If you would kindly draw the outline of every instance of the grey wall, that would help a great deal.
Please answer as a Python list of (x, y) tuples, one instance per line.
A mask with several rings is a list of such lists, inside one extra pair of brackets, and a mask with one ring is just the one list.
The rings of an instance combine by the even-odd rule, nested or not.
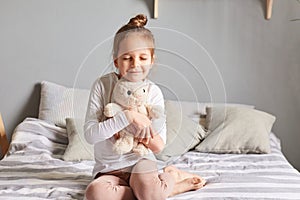
[[(284, 1), (275, 0), (272, 19), (268, 21), (264, 19), (264, 0), (161, 0), (159, 4), (159, 19), (150, 19), (149, 26), (156, 36), (157, 46), (157, 65), (153, 70), (151, 76), (162, 88), (166, 97), (171, 99), (242, 103), (254, 105), (259, 109), (274, 114), (277, 118), (273, 130), (281, 140), (284, 153), (294, 166), (300, 169), (300, 153), (299, 149), (300, 133), (298, 125), (300, 113), (300, 21), (296, 20), (300, 18), (300, 2), (295, 0)], [(112, 69), (111, 60), (111, 38), (117, 29), (131, 17), (140, 12), (152, 16), (152, 0), (91, 0), (87, 1), (59, 0), (0, 0), (0, 104), (8, 135), (10, 136), (15, 126), (26, 117), (37, 117), (39, 100), (40, 81), (47, 80), (71, 87), (88, 88), (97, 76)]]

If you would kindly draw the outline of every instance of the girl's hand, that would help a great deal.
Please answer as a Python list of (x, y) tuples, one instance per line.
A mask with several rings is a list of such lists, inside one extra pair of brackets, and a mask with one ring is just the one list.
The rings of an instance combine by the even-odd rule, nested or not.
[(151, 124), (151, 120), (146, 116), (142, 114), (138, 113), (134, 111), (124, 111), (125, 114), (129, 122), (133, 127), (131, 128), (136, 129), (132, 132), (136, 132), (135, 136), (139, 139), (138, 140), (155, 153), (158, 153), (163, 150), (164, 146), (165, 146), (164, 142), (159, 134), (156, 133), (153, 129)]
[(138, 140), (138, 141), (143, 143), (147, 145), (148, 144), (149, 144), (151, 137), (153, 140), (154, 132), (151, 125), (148, 127), (146, 127), (140, 130), (139, 132), (137, 131), (135, 136)]
[(132, 123), (136, 130), (135, 133), (135, 137), (138, 138), (139, 142), (143, 141), (143, 139), (147, 139), (146, 140), (145, 142), (149, 143), (150, 138), (153, 138), (154, 132), (151, 126), (151, 121), (148, 117), (143, 114), (139, 113), (135, 111), (125, 111), (125, 114), (130, 124), (131, 123)]

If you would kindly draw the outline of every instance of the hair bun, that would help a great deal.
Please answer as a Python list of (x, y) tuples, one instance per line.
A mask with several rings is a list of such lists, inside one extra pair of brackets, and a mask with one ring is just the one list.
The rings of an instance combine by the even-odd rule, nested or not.
[(130, 19), (130, 22), (129, 20), (128, 25), (134, 26), (137, 27), (144, 27), (147, 23), (148, 20), (146, 15), (140, 14)]

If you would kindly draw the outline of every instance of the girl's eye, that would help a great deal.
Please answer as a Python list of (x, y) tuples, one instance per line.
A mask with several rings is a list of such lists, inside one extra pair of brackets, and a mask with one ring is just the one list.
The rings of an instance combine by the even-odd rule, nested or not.
[(147, 57), (141, 57), (141, 60), (147, 60), (149, 58)]
[(127, 92), (128, 95), (131, 95), (132, 93), (129, 89)]
[(144, 88), (143, 90), (144, 94), (146, 91)]
[(130, 60), (130, 57), (123, 57), (123, 60)]

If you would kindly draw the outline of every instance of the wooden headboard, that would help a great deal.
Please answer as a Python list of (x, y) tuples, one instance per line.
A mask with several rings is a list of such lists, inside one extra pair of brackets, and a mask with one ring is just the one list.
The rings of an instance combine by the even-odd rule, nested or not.
[(6, 135), (4, 124), (2, 119), (1, 112), (0, 115), (0, 141), (1, 153), (2, 151), (1, 156), (1, 160), (2, 158), (7, 152), (9, 145)]

